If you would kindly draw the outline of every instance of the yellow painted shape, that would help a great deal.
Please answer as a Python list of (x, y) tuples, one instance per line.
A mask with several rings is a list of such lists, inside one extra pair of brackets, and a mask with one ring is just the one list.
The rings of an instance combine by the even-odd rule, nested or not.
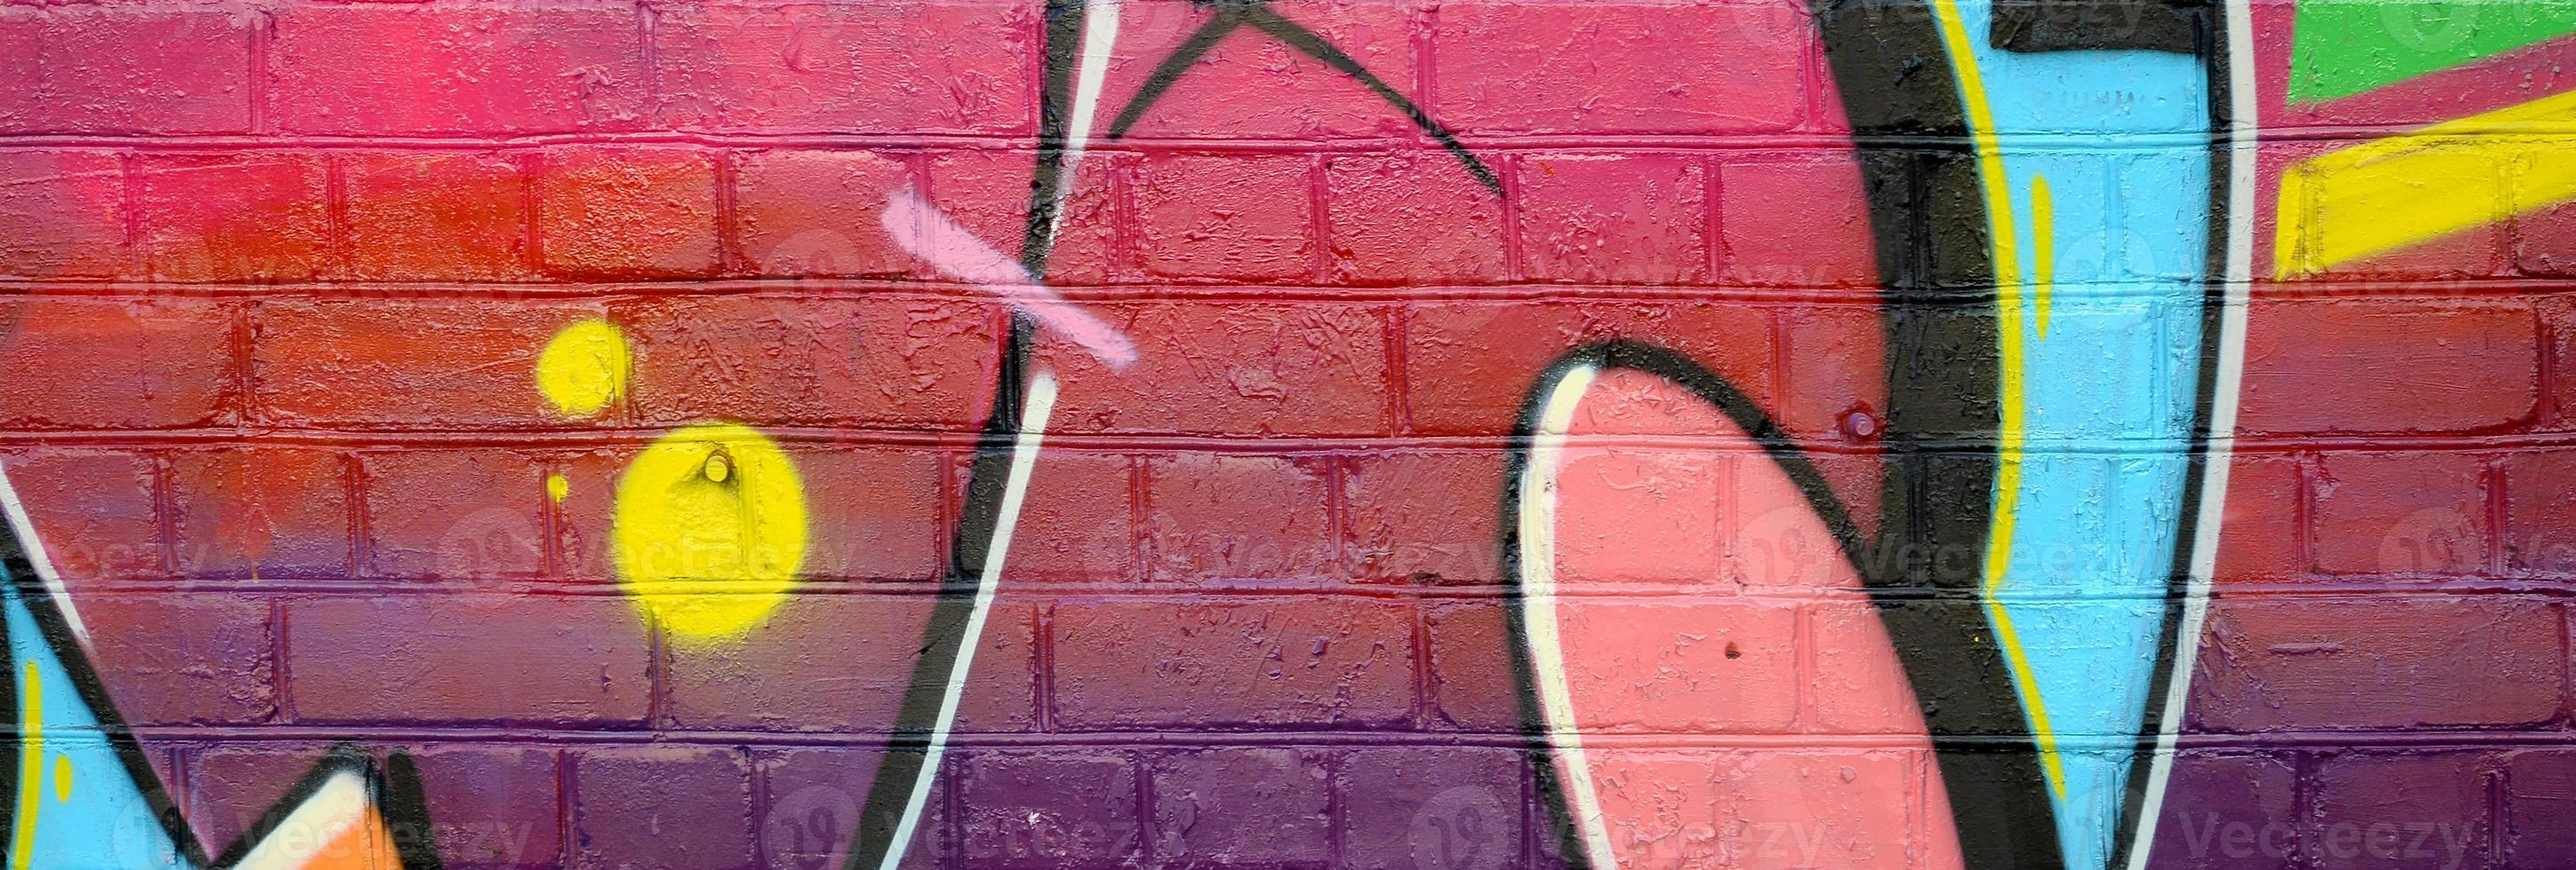
[(2536, 135), (2534, 129), (2576, 121), (2576, 91), (2378, 139), (2292, 164), (2282, 175), (2277, 206), (2275, 254), (2280, 279), (2308, 275), (2375, 254), (2487, 224), (2576, 197), (2576, 145), (2567, 138)]
[(2053, 200), (2045, 175), (2033, 174), (2031, 182), (2031, 220), (2034, 250), (2033, 300), (2036, 316), (2036, 336), (2046, 339), (2049, 329), (2054, 275)]
[(785, 597), (800, 570), (808, 536), (804, 488), (792, 460), (767, 437), (742, 425), (714, 423), (688, 426), (657, 439), (628, 465), (616, 488), (612, 537), (617, 571), (623, 588), (646, 614), (676, 641), (713, 642), (737, 636), (761, 622)]
[(545, 482), (547, 493), (551, 501), (560, 504), (569, 494), (569, 482), (564, 476), (558, 473), (549, 473)]
[(1935, 12), (1959, 82), (1977, 156), (1990, 225), (1989, 232), (1997, 294), (2000, 403), (1996, 481), (1988, 550), (1984, 565), (1983, 601), (2033, 727), (2035, 742), (2052, 789), (2061, 800), (2067, 796), (2063, 765), (2036, 678), (2006, 610), (1995, 597), (2008, 572), (2022, 473), (2026, 404), (2021, 281), (2018, 270), (2017, 237), (2008, 182), (1991, 111), (1968, 32), (1954, 0), (1934, 0)]
[(27, 662), (24, 667), (23, 686), (21, 697), (21, 767), (11, 854), (11, 865), (14, 870), (26, 870), (31, 865), (42, 786), (43, 756), (41, 679), (35, 662)]
[(58, 801), (70, 802), (73, 783), (73, 769), (69, 757), (58, 755), (55, 759), (53, 780)]
[(602, 320), (583, 320), (566, 327), (551, 340), (539, 355), (535, 376), (539, 390), (560, 412), (575, 416), (593, 416), (624, 395), (630, 364), (630, 353), (622, 331)]

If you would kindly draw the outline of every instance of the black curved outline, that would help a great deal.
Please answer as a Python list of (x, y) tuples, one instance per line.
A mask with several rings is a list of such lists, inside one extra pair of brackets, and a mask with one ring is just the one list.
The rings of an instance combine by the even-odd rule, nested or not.
[(1215, 15), (1158, 64), (1138, 91), (1118, 114), (1106, 137), (1113, 142), (1124, 137), (1141, 116), (1216, 44), (1242, 26), (1250, 26), (1290, 47), (1356, 80), (1397, 110), (1458, 160), (1479, 183), (1498, 198), (1506, 195), (1499, 177), (1449, 131), (1408, 98), (1328, 40), (1270, 8), (1267, 0), (1235, 0), (1214, 4), (1196, 1), (1216, 8)]
[[(1556, 776), (1548, 725), (1540, 711), (1524, 613), (1528, 593), (1520, 587), (1519, 490), (1546, 397), (1565, 373), (1578, 366), (1635, 371), (1659, 377), (1687, 390), (1722, 413), (1757, 443), (1799, 490), (1865, 584), (1922, 707), (1966, 868), (2063, 866), (2051, 808), (2027, 738), (2007, 733), (1963, 741), (1957, 714), (1924, 698), (1927, 677), (1983, 676), (2001, 672), (2003, 658), (1984, 630), (1981, 610), (1974, 626), (1944, 626), (1916, 620), (1887, 618), (1892, 611), (1926, 600), (1922, 589), (1897, 582), (1882, 566), (1905, 564), (1884, 550), (1891, 538), (1863, 539), (1847, 508), (1803, 452), (1759, 406), (1726, 380), (1679, 351), (1640, 341), (1610, 340), (1574, 348), (1547, 367), (1524, 398), (1507, 454), (1500, 520), (1504, 581), (1517, 605), (1508, 609), (1509, 659), (1516, 675), (1526, 749), (1541, 759), (1535, 769), (1560, 853), (1572, 868), (1590, 867)], [(1882, 520), (1882, 529), (1902, 525), (1904, 511), (1891, 509)], [(2003, 686), (2010, 716), (2024, 715), (2008, 684)], [(1987, 777), (1997, 767), (2023, 776)], [(1993, 812), (1996, 807), (2030, 807), (2024, 812)], [(1964, 596), (1941, 596), (1964, 606), (1973, 602)], [(1888, 476), (1902, 476), (1904, 469), (1890, 465)], [(1993, 691), (1981, 706), (1992, 712)]]
[[(192, 867), (209, 867), (208, 855), (118, 709), (34, 567), (16, 523), (0, 519), (8, 533), (0, 536), (0, 566), (5, 566), (17, 603), (26, 608), (37, 628), (40, 641), (50, 647), (76, 692), (89, 707), (104, 737), (180, 857)], [(8, 798), (0, 799), (0, 827), (14, 833), (17, 820), (14, 789)], [(15, 739), (7, 741), (8, 781), (15, 785), (22, 747)], [(14, 686), (19, 678), (12, 651), (9, 717), (14, 724), (20, 713)], [(14, 650), (5, 617), (0, 614), (0, 652)]]
[(1558, 853), (1570, 870), (1588, 870), (1591, 861), (1558, 779), (1549, 725), (1542, 710), (1527, 630), (1527, 592), (1522, 587), (1522, 542), (1519, 534), (1522, 482), (1529, 469), (1528, 449), (1538, 432), (1547, 399), (1565, 374), (1580, 366), (1641, 372), (1663, 378), (1707, 402), (1758, 443), (1797, 487), (1835, 539), (1838, 548), (1855, 567), (1866, 563), (1865, 543), (1847, 509), (1817, 469), (1763, 410), (1725, 379), (1679, 351), (1639, 341), (1614, 339), (1581, 346), (1565, 353), (1545, 367), (1523, 399), (1506, 452), (1499, 514), (1501, 574), (1511, 606), (1506, 607), (1507, 658), (1515, 676), (1525, 750), (1537, 760), (1532, 768)]
[[(1025, 407), (1036, 322), (1013, 311), (1000, 344), (994, 399), (978, 438), (940, 586), (917, 649), (915, 665), (861, 810), (843, 866), (847, 870), (870, 870), (882, 863), (919, 779), (940, 773), (925, 769), (929, 747), (907, 745), (931, 733), (974, 605), (996, 527)], [(1045, 39), (1046, 74), (1040, 133), (1020, 260), (1028, 274), (1044, 276), (1055, 240), (1055, 215), (1061, 204), (1069, 131), (1070, 95), (1087, 12), (1083, 0), (1048, 0)]]
[[(332, 776), (349, 771), (361, 776), (369, 798), (393, 843), (398, 863), (406, 870), (441, 870), (417, 776), (417, 767), (406, 752), (392, 752), (382, 769), (354, 741), (335, 744), (209, 864), (198, 864), (220, 870), (234, 867), (320, 789)], [(417, 836), (404, 836), (406, 831), (417, 832)]]
[(2233, 180), (2230, 157), (2235, 138), (2225, 0), (2212, 0), (2196, 7), (2206, 12), (2197, 49), (2204, 62), (2211, 139), (2200, 341), (2195, 404), (2176, 537), (2166, 587), (2168, 601), (2136, 748), (2126, 781), (2110, 861), (2112, 870), (2127, 867), (2137, 850), (2147, 850), (2151, 859), (2154, 843), (2137, 843), (2145, 793), (2175, 667), (2183, 613), (2189, 602), (2193, 549), (2200, 531), (2204, 476), (2211, 457), (2213, 403), (2218, 389), (2217, 373), (2227, 296), (2227, 263), (2231, 218), (2228, 206)]
[[(1934, 13), (1926, 0), (1808, 0), (1858, 152), (1879, 254), (1888, 407), (1880, 440), (1883, 457), (1881, 513), (1877, 539), (1859, 568), (1923, 711), (1967, 868), (2062, 868), (2064, 861), (2054, 819), (2054, 807), (2022, 704), (2008, 673), (1977, 598), (1982, 557), (1988, 548), (1998, 454), (1990, 437), (2000, 429), (2000, 351), (1988, 218), (1958, 84)], [(1914, 612), (1946, 602), (1977, 614), (1948, 624)], [(1960, 570), (1944, 570), (1945, 553), (1977, 554)], [(1946, 446), (1964, 436), (1979, 447)]]
[[(1995, 459), (1992, 447), (1945, 454), (1976, 498), (1918, 501), (1912, 463), (1928, 452), (1928, 442), (1959, 434), (1995, 432), (1998, 364), (1985, 210), (1973, 173), (1940, 173), (1941, 162), (1963, 159), (1969, 137), (1946, 55), (1924, 0), (1810, 0), (1811, 11), (1851, 123), (1864, 172), (1880, 269), (1888, 358), (1885, 493), (1879, 536), (1858, 564), (1919, 699), (1928, 685), (1961, 680), (1962, 692), (1923, 705), (1967, 866), (2061, 868), (2053, 812), (2018, 698), (2007, 681), (1981, 679), (2000, 670), (2001, 657), (1983, 623), (1947, 625), (1888, 617), (1913, 601), (1973, 601), (1975, 577), (1942, 578), (1931, 557), (1947, 549), (1984, 552)], [(934, 718), (984, 564), (1022, 412), (1034, 324), (1014, 314), (1002, 348), (994, 401), (982, 431), (937, 605), (923, 635), (920, 655), (845, 867), (860, 870), (881, 862), (915, 781), (927, 749), (904, 746)], [(1053, 216), (1062, 176), (1070, 85), (1084, 12), (1081, 0), (1048, 0), (1046, 95), (1022, 263), (1041, 276), (1054, 243)], [(1547, 764), (1538, 773), (1562, 846), (1571, 830)], [(1183, 45), (1210, 44), (1242, 23), (1222, 24), (1265, 0), (1219, 4), (1219, 33)], [(1522, 680), (1525, 733), (1533, 700), (1521, 643), (1508, 651)], [(1912, 364), (1933, 352), (1948, 354), (1934, 366)], [(1644, 350), (1622, 350), (1619, 358), (1655, 358)], [(1926, 136), (1945, 145), (1897, 145)], [(1576, 849), (1565, 854), (1578, 867), (1586, 860)], [(1544, 752), (1544, 732), (1528, 738)], [(1968, 304), (1949, 302), (1965, 288)]]

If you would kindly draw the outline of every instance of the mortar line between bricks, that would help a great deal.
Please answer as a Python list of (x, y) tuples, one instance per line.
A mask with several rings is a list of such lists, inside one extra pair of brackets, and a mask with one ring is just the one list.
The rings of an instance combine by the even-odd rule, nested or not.
[(277, 134), (274, 108), (270, 105), (275, 89), (272, 73), (272, 55), (275, 49), (276, 11), (264, 7), (251, 16), (246, 35), (246, 116), (251, 132), (265, 137)]
[(2491, 533), (2485, 535), (2482, 572), (2489, 575), (2504, 575), (2512, 569), (2507, 551), (2512, 524), (2510, 520), (2508, 478), (2503, 455), (2486, 455), (2479, 466), (2483, 519)]
[(268, 610), (268, 623), (274, 635), (269, 639), (273, 682), (270, 686), (273, 708), (269, 715), (283, 722), (292, 722), (301, 718), (296, 714), (295, 695), (289, 688), (294, 685), (291, 677), (293, 657), (291, 613), (286, 600), (271, 601)]
[[(388, 131), (364, 134), (292, 133), (247, 136), (236, 132), (126, 134), (27, 132), (0, 135), (0, 148), (144, 147), (159, 150), (334, 148), (375, 150), (559, 148), (589, 146), (661, 145), (703, 147), (1033, 150), (1024, 132), (936, 130), (889, 133), (826, 131), (761, 132), (752, 130), (638, 131), (611, 132), (536, 132), (483, 136), (443, 131)], [(1480, 132), (1460, 130), (1460, 140), (1478, 152), (1557, 151), (1585, 153), (1652, 150), (1733, 151), (1880, 148), (1964, 151), (1973, 143), (1966, 137), (1925, 134), (1854, 134), (1831, 132), (1747, 131), (1697, 134)], [(1445, 152), (1414, 136), (1325, 135), (1276, 138), (1125, 136), (1097, 152), (1200, 152), (1385, 153), (1389, 151)], [(2033, 149), (2069, 153), (2140, 153), (2205, 152), (2218, 138), (2178, 130), (2123, 132), (2112, 138), (2100, 130), (2004, 130)], [(2265, 142), (2365, 142), (2421, 128), (2419, 124), (2343, 126), (2315, 125), (2264, 129)], [(2576, 136), (2576, 122), (2501, 126), (2460, 135), (2488, 139), (2549, 139)]]
[[(474, 429), (336, 429), (285, 424), (121, 430), (23, 428), (0, 430), (0, 450), (59, 447), (213, 448), (255, 444), (331, 446), (360, 451), (426, 447), (510, 447), (519, 452), (569, 451), (646, 445), (685, 420), (591, 429), (516, 429), (498, 426)], [(1342, 455), (1486, 453), (1526, 442), (1509, 435), (1264, 435), (1117, 433), (1049, 435), (1069, 452), (1212, 453), (1304, 458)], [(2268, 456), (2416, 451), (2522, 453), (2576, 447), (2576, 432), (2541, 432), (2479, 435), (2393, 433), (2376, 434), (2298, 435), (2240, 435), (2235, 442), (2237, 454)], [(784, 444), (971, 451), (974, 435), (951, 430), (871, 428), (854, 425), (794, 424), (759, 427), (764, 435)], [(1808, 455), (1915, 461), (1982, 452), (1992, 448), (1992, 438), (1923, 439), (1908, 445), (1907, 453), (1893, 454), (1870, 442), (1857, 443), (1814, 431), (1790, 433)], [(2177, 454), (2169, 442), (2146, 439), (2052, 439), (2027, 442), (2031, 452), (2070, 458), (2170, 457)], [(1734, 457), (1762, 456), (1758, 450), (1725, 448), (1691, 437), (1620, 435), (1576, 437), (1566, 443), (1576, 446), (1688, 452)]]
[[(1186, 585), (1167, 581), (1021, 582), (1006, 591), (1008, 597), (1045, 599), (1051, 604), (1261, 602), (1372, 601), (1402, 605), (1499, 604), (1523, 599), (1515, 589), (1493, 585), (1409, 586), (1334, 578)], [(175, 577), (167, 580), (84, 579), (84, 597), (143, 597), (169, 595), (228, 595), (285, 600), (328, 600), (367, 597), (420, 596), (423, 600), (536, 597), (624, 599), (628, 593), (617, 581), (531, 578), (471, 581), (472, 585), (413, 578), (345, 579), (287, 574), (256, 579)], [(2544, 606), (2576, 596), (2576, 578), (2562, 577), (2518, 582), (2474, 581), (2336, 582), (2319, 580), (2231, 585), (2218, 599), (2236, 607), (2301, 603), (2347, 604), (2476, 600)], [(1724, 582), (1693, 586), (1672, 583), (1618, 584), (1602, 582), (1559, 594), (1558, 598), (1616, 603), (1648, 603), (1679, 600), (1745, 607), (1844, 606), (1863, 601), (1848, 589), (1773, 587), (1747, 591)], [(925, 578), (808, 578), (790, 593), (799, 598), (851, 597), (900, 599), (938, 595), (933, 581)], [(2134, 603), (2144, 607), (2178, 600), (2180, 593), (2142, 589), (2114, 593), (2060, 594), (2021, 591), (2001, 599), (2019, 605)], [(1971, 604), (1984, 600), (1966, 589), (1938, 587), (1880, 587), (1872, 596), (1894, 603)], [(726, 590), (715, 580), (696, 596), (769, 595)]]
[(347, 564), (357, 571), (372, 575), (374, 556), (369, 541), (371, 534), (368, 520), (372, 511), (366, 507), (370, 488), (366, 483), (366, 471), (357, 456), (344, 453), (337, 457), (342, 468), (337, 481), (343, 488), (342, 503), (348, 506), (342, 545)]
[[(775, 807), (775, 796), (771, 790), (771, 765), (761, 763), (760, 759), (750, 757), (746, 751), (752, 818), (762, 820), (764, 828)], [(775, 836), (755, 836), (752, 843), (756, 865), (760, 867), (780, 867), (791, 856), (786, 854), (770, 854)]]
[(2291, 509), (2294, 523), (2291, 546), (2297, 565), (2317, 566), (2317, 533), (2319, 529), (2317, 499), (2321, 458), (2300, 452), (2285, 452), (2294, 473)]
[(144, 174), (139, 170), (140, 155), (130, 149), (120, 149), (116, 154), (119, 176), (118, 206), (123, 235), (123, 258), (127, 268), (136, 274), (149, 274), (147, 228), (142, 217), (144, 193)]
[[(2292, 817), (2299, 819), (2312, 819), (2316, 817), (2316, 803), (2315, 784), (2317, 776), (2317, 759), (2302, 752), (2291, 759), (2292, 777)], [(2303, 870), (2311, 865), (2308, 859), (2311, 849), (2303, 844), (2301, 848), (2295, 850), (2287, 866), (2293, 870)]]
[[(343, 726), (339, 725), (237, 726), (228, 725), (134, 726), (131, 733), (145, 741), (200, 744), (334, 744), (353, 740), (377, 743), (492, 743), (541, 742), (565, 746), (617, 746), (640, 745), (806, 747), (887, 746), (904, 750), (926, 745), (923, 735), (878, 731), (749, 731), (660, 728), (639, 731), (629, 722), (603, 722), (589, 728)], [(1324, 749), (1351, 747), (1466, 747), (1528, 750), (1526, 736), (1513, 732), (1417, 732), (1400, 730), (1296, 729), (1285, 727), (1278, 730), (1105, 730), (1046, 733), (953, 733), (951, 747), (964, 750), (1034, 748), (1278, 747)], [(2564, 731), (2356, 730), (2184, 734), (2178, 744), (2181, 749), (2406, 749), (2423, 751), (2564, 747), (2570, 736)], [(1599, 736), (1606, 748), (1743, 750), (1789, 748), (1908, 749), (1920, 747), (1921, 733), (1648, 734), (1603, 732)], [(1936, 735), (1934, 744), (2009, 750), (2017, 742), (2027, 747), (2027, 735), (1999, 734)], [(2071, 735), (2070, 748), (2086, 751), (2146, 750), (2154, 744), (2118, 735)], [(16, 736), (14, 729), (0, 729), (0, 740)]]
[(2568, 663), (2576, 661), (2576, 613), (2571, 613), (2569, 608), (2561, 608), (2559, 612), (2560, 626), (2560, 657), (2562, 681), (2567, 687), (2557, 719), (2563, 727), (2576, 728), (2576, 672), (2572, 672)]
[(1053, 602), (1049, 601), (1031, 607), (1033, 656), (1031, 693), (1035, 704), (1035, 730), (1042, 733), (1052, 733), (1061, 729), (1056, 708), (1056, 686), (1054, 677), (1056, 669), (1056, 629)]
[[(265, 282), (0, 277), (0, 288), (13, 295), (44, 297), (225, 298), (332, 301), (476, 301), (507, 304), (606, 300), (716, 297), (842, 301), (949, 301), (994, 304), (990, 293), (973, 286), (932, 281), (793, 277), (674, 278), (662, 281), (517, 283), (461, 281), (388, 282), (357, 279)], [(1628, 303), (1743, 303), (1883, 309), (1886, 287), (1791, 284), (1613, 285), (1518, 281), (1479, 285), (1429, 285), (1214, 283), (1176, 277), (1162, 282), (1048, 285), (1070, 301), (1098, 303), (1222, 302), (1351, 305), (1498, 302)], [(2260, 307), (2345, 301), (2413, 303), (2435, 310), (2514, 303), (2523, 308), (2576, 293), (2576, 278), (2498, 276), (2472, 279), (2347, 281), (2273, 286), (2255, 294), (2251, 302)], [(2133, 289), (2139, 281), (2165, 281), (2156, 275), (2128, 279), (2051, 285), (2056, 302), (2140, 302), (2161, 299), (2157, 294)], [(1908, 308), (1972, 307), (1985, 291), (1964, 286), (1908, 289)]]
[(178, 551), (178, 530), (175, 473), (169, 455), (150, 457), (151, 479), (151, 500), (155, 530), (159, 538), (157, 542), (156, 569), (168, 576), (177, 576), (180, 562)]

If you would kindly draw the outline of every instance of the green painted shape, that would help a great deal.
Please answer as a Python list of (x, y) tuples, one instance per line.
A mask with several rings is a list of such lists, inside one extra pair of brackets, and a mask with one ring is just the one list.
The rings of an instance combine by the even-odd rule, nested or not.
[(2576, 32), (2576, 2), (2555, 0), (2303, 0), (2297, 4), (2288, 99), (2295, 102), (2333, 99)]

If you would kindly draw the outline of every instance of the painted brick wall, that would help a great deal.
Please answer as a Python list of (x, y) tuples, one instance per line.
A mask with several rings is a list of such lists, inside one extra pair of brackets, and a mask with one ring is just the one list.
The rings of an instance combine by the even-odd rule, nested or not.
[(0, 3), (0, 452), (11, 525), (4, 621), (16, 742), (0, 783), (15, 867), (1252, 868), (1789, 867), (2560, 868), (2576, 865), (2568, 592), (2576, 589), (2576, 179), (2566, 158), (2576, 14), (2554, 0), (1788, 2), (1784, 0), (1137, 0), (185, 2)]

